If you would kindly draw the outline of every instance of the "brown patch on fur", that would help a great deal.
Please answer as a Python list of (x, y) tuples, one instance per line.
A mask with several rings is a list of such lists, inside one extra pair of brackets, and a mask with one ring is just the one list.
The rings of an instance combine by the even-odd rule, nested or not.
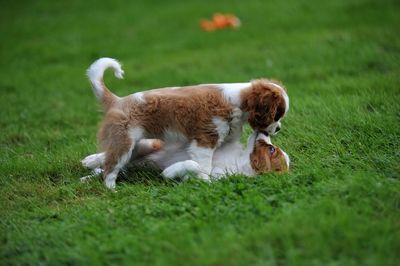
[(276, 86), (270, 83), (280, 84), (269, 80), (261, 79), (252, 81), (252, 87), (242, 92), (241, 95), (242, 100), (241, 107), (242, 110), (249, 113), (248, 121), (251, 127), (255, 130), (263, 130), (267, 127), (272, 123), (278, 120), (284, 116), (285, 112), (286, 105), (283, 94), (282, 90)]
[[(257, 172), (255, 173), (260, 174), (272, 171), (280, 172), (284, 172), (288, 171), (286, 159), (282, 151), (279, 147), (269, 144), (262, 140), (257, 140), (253, 151), (250, 155), (250, 161), (252, 168)], [(276, 151), (271, 154), (268, 146), (273, 146)]]
[(211, 86), (194, 86), (192, 87), (184, 87), (177, 89), (167, 89), (144, 92), (144, 97), (145, 103), (139, 103), (130, 98), (124, 97), (121, 110), (129, 116), (130, 126), (133, 127), (141, 126), (147, 133), (146, 138), (156, 138), (163, 139), (164, 133), (168, 130), (183, 134), (189, 141), (196, 140), (199, 146), (210, 148), (215, 148), (219, 137), (212, 119), (218, 117), (229, 122), (232, 111), (232, 106), (226, 101), (218, 90)]

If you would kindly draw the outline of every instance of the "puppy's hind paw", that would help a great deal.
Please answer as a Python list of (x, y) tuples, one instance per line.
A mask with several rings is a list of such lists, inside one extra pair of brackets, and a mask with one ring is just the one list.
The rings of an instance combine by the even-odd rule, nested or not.
[(91, 174), (80, 178), (80, 180), (82, 183), (86, 183), (90, 181), (92, 178), (99, 177), (103, 172), (103, 170), (99, 168), (96, 168), (92, 170)]

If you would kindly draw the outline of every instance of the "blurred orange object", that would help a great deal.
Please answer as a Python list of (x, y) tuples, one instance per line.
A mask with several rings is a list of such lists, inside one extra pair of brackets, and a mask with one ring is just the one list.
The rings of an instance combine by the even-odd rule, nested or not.
[(200, 25), (201, 28), (205, 31), (214, 31), (216, 28), (213, 22), (208, 20), (201, 20)]
[(211, 21), (209, 20), (204, 20), (204, 19), (200, 21), (200, 27), (205, 31), (213, 31), (217, 29), (232, 28), (238, 28), (241, 24), (240, 19), (235, 16), (231, 14), (225, 14), (217, 13), (213, 15), (213, 19)]

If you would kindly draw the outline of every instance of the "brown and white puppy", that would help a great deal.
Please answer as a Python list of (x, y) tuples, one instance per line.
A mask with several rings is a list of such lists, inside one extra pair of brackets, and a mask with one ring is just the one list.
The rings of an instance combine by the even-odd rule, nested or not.
[(116, 60), (109, 58), (101, 58), (92, 64), (88, 70), (88, 74), (95, 95), (103, 105), (105, 113), (104, 119), (98, 135), (99, 141), (105, 154), (104, 171), (104, 178), (107, 188), (114, 188), (117, 175), (120, 170), (129, 160), (137, 142), (142, 139), (157, 138), (167, 142), (189, 142), (187, 149), (189, 155), (192, 160), (199, 164), (201, 171), (198, 176), (203, 179), (208, 180), (212, 167), (212, 158), (215, 150), (223, 143), (234, 143), (238, 141), (241, 133), (243, 124), (248, 122), (254, 130), (265, 131), (269, 134), (275, 134), (280, 128), (280, 121), (289, 109), (289, 99), (283, 87), (275, 82), (263, 79), (245, 83), (223, 84), (213, 84), (157, 89), (132, 94), (121, 98), (116, 96), (108, 90), (103, 81), (103, 73), (108, 68), (113, 68), (116, 77), (122, 78), (123, 72), (120, 65)]
[[(249, 176), (253, 176), (270, 172), (276, 172), (280, 173), (288, 171), (290, 161), (288, 155), (281, 149), (277, 146), (271, 143), (270, 138), (261, 133), (254, 132), (248, 139), (247, 146), (243, 147), (240, 143), (233, 145), (223, 143), (220, 147), (217, 148), (213, 156), (211, 176), (215, 179), (222, 178), (230, 174), (239, 174)], [(161, 171), (164, 178), (170, 179), (178, 177), (188, 178), (190, 176), (197, 175), (202, 172), (199, 164), (191, 159), (186, 149), (188, 143), (172, 143), (166, 144), (160, 140), (156, 139), (142, 139), (137, 144), (137, 154), (130, 159), (130, 165), (137, 167), (145, 165), (150, 165)], [(86, 181), (92, 177), (102, 172), (105, 159), (105, 152), (87, 156), (82, 162), (83, 166), (93, 170), (92, 175), (81, 178), (82, 181)]]

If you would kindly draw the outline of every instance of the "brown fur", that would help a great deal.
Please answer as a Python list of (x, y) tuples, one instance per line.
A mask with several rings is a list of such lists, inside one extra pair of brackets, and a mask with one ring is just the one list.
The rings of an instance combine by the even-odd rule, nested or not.
[(157, 90), (144, 93), (145, 104), (141, 104), (130, 100), (124, 100), (123, 111), (129, 114), (130, 126), (140, 126), (144, 128), (146, 132), (151, 132), (151, 137), (162, 138), (165, 131), (169, 129), (183, 134), (189, 141), (196, 140), (199, 146), (210, 148), (215, 148), (219, 137), (212, 120), (213, 117), (219, 117), (229, 122), (232, 111), (232, 107), (222, 96), (216, 89), (209, 86), (201, 86), (201, 88), (197, 87), (186, 87), (178, 89), (165, 89), (161, 92)]
[[(111, 106), (107, 105), (104, 109), (108, 109), (98, 135), (99, 140), (104, 151), (106, 151), (105, 170), (104, 177), (111, 171), (121, 157), (131, 149), (133, 149), (134, 143), (128, 132), (129, 128), (142, 127), (147, 133), (145, 138), (163, 138), (163, 133), (169, 129), (183, 134), (189, 141), (196, 140), (199, 146), (210, 148), (215, 148), (217, 144), (219, 136), (212, 119), (214, 117), (219, 117), (225, 120), (229, 121), (232, 111), (231, 105), (226, 101), (218, 90), (209, 86), (202, 86), (202, 88), (188, 87), (178, 89), (180, 90), (168, 89), (164, 89), (161, 94), (158, 90), (144, 92), (145, 103), (136, 102), (133, 97), (129, 96), (122, 98), (120, 102)], [(105, 102), (109, 103), (112, 101), (108, 100)]]
[(252, 168), (256, 171), (257, 174), (260, 174), (271, 171), (282, 172), (288, 171), (288, 169), (285, 158), (282, 151), (279, 147), (273, 145), (275, 147), (275, 151), (271, 156), (268, 146), (271, 145), (261, 140), (258, 140), (254, 148), (252, 153), (250, 155), (250, 160)]
[[(261, 79), (252, 81), (252, 87), (242, 92), (241, 96), (242, 100), (241, 107), (242, 110), (249, 113), (248, 121), (251, 127), (256, 130), (263, 130), (269, 125), (273, 122), (278, 121), (285, 113), (285, 102), (284, 98), (282, 94), (282, 90), (271, 84), (272, 81)], [(274, 83), (278, 83), (275, 80)]]

